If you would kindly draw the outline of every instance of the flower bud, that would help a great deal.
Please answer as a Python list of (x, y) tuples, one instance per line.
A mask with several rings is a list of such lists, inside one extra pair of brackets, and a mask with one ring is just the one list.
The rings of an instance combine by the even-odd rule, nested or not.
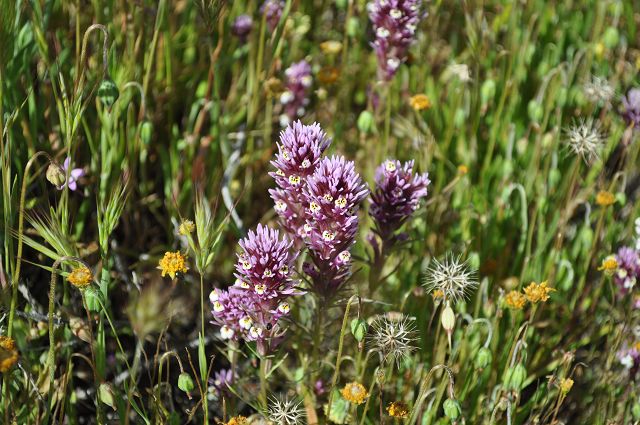
[(515, 391), (519, 391), (523, 388), (524, 382), (527, 376), (527, 372), (524, 366), (520, 362), (516, 366), (509, 368), (505, 377), (504, 383), (507, 388)]
[(618, 30), (614, 27), (608, 27), (605, 31), (602, 38), (602, 42), (607, 49), (612, 49), (616, 47), (620, 39)]
[(46, 177), (48, 181), (52, 184), (57, 187), (61, 187), (66, 181), (66, 177), (63, 171), (59, 165), (52, 163), (50, 163), (46, 171)]
[(443, 311), (441, 317), (441, 322), (444, 329), (449, 333), (454, 329), (456, 320), (454, 311), (448, 303)]
[(190, 392), (194, 390), (195, 386), (193, 381), (191, 377), (188, 373), (184, 372), (183, 372), (179, 375), (178, 382), (178, 388), (184, 392)]
[(363, 340), (366, 334), (367, 330), (367, 323), (363, 319), (357, 318), (351, 321), (351, 332), (355, 339), (359, 342)]
[(153, 130), (153, 126), (150, 121), (145, 121), (141, 124), (140, 137), (142, 141), (145, 145), (149, 145), (152, 136)]
[(474, 361), (476, 369), (483, 369), (492, 363), (492, 354), (490, 350), (485, 347), (481, 347), (476, 356)]
[(369, 110), (365, 110), (360, 113), (357, 122), (357, 126), (360, 132), (365, 133), (365, 134), (370, 133), (374, 126), (375, 120), (373, 115)]
[(101, 83), (99, 87), (97, 92), (97, 96), (100, 100), (107, 108), (111, 108), (111, 107), (119, 97), (119, 91), (115, 83), (111, 79), (107, 77)]
[(111, 384), (107, 382), (103, 382), (98, 389), (98, 399), (103, 403), (111, 407), (115, 412), (116, 408), (114, 392), (113, 388)]
[(443, 409), (445, 414), (451, 421), (455, 421), (461, 414), (461, 410), (458, 402), (453, 399), (449, 398), (443, 402)]
[(543, 117), (544, 113), (542, 105), (534, 99), (529, 101), (527, 108), (529, 117), (534, 123), (539, 123)]
[(359, 20), (355, 17), (351, 17), (347, 22), (346, 28), (347, 34), (350, 37), (354, 37), (358, 35), (360, 24)]
[(489, 103), (494, 98), (496, 91), (496, 84), (494, 80), (488, 79), (482, 84), (481, 91), (481, 100), (483, 105)]

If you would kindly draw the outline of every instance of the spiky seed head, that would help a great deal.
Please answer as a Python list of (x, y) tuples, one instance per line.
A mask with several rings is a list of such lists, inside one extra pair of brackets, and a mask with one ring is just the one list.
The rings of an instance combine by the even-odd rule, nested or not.
[(583, 93), (587, 99), (594, 103), (604, 104), (611, 101), (615, 94), (614, 87), (604, 78), (596, 76), (592, 76), (590, 80), (583, 85)]
[(408, 357), (416, 348), (414, 344), (417, 338), (414, 319), (400, 314), (398, 317), (387, 315), (376, 318), (371, 325), (370, 332), (367, 338), (369, 343), (373, 350), (379, 353), (384, 362), (395, 362), (398, 367), (400, 361)]
[(426, 271), (426, 276), (424, 284), (428, 292), (433, 292), (439, 290), (444, 294), (444, 299), (451, 302), (455, 302), (466, 297), (468, 293), (478, 285), (476, 277), (476, 272), (470, 268), (467, 261), (462, 261), (460, 255), (455, 256), (449, 252), (442, 262), (434, 258), (432, 262)]
[(599, 157), (599, 154), (604, 144), (604, 138), (600, 130), (600, 124), (589, 117), (588, 119), (582, 119), (572, 125), (566, 132), (566, 138), (565, 142), (570, 150), (576, 154), (582, 157), (585, 162), (591, 162)]
[(305, 416), (305, 411), (301, 406), (302, 402), (300, 400), (290, 399), (285, 396), (272, 396), (269, 400), (267, 413), (268, 419), (278, 425), (295, 425), (302, 424)]

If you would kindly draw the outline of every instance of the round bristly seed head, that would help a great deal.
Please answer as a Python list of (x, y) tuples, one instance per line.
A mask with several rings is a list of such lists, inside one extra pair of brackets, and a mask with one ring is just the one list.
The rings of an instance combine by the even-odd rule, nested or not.
[(476, 272), (470, 268), (467, 261), (462, 261), (460, 254), (456, 257), (452, 254), (448, 254), (442, 262), (434, 258), (432, 262), (426, 270), (426, 276), (424, 284), (428, 292), (433, 292), (439, 290), (444, 294), (444, 299), (451, 302), (455, 302), (466, 297), (471, 290), (478, 286), (478, 282), (476, 276)]
[(395, 362), (398, 367), (400, 361), (408, 357), (416, 348), (413, 343), (417, 340), (416, 327), (415, 329), (414, 319), (403, 315), (395, 316), (388, 315), (376, 317), (371, 325), (370, 332), (367, 338), (369, 344), (372, 349), (380, 354), (384, 362)]
[(269, 400), (267, 411), (267, 416), (269, 420), (278, 425), (295, 425), (302, 424), (305, 416), (305, 410), (301, 407), (302, 402), (295, 399), (290, 399), (285, 396), (272, 396)]
[(600, 130), (600, 123), (589, 118), (587, 119), (582, 119), (570, 127), (566, 132), (566, 138), (565, 143), (572, 152), (582, 157), (585, 162), (591, 162), (599, 157), (599, 154), (604, 144), (604, 138)]

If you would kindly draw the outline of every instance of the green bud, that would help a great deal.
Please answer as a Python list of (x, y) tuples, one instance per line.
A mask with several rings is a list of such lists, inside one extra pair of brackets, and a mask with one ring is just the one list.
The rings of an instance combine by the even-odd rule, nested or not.
[(55, 186), (58, 187), (62, 186), (66, 181), (66, 177), (63, 171), (59, 165), (52, 163), (50, 163), (46, 171), (46, 177), (49, 182)]
[(350, 37), (356, 37), (358, 34), (360, 26), (359, 20), (355, 17), (351, 17), (348, 21), (346, 27), (347, 35)]
[(107, 108), (111, 108), (112, 106), (119, 97), (119, 91), (115, 83), (111, 79), (107, 77), (101, 83), (98, 89), (97, 95), (100, 100)]
[(195, 387), (194, 383), (191, 377), (188, 373), (184, 372), (179, 375), (178, 382), (178, 388), (183, 391), (188, 393), (189, 392), (193, 391)]
[(608, 27), (603, 34), (602, 41), (606, 48), (611, 49), (615, 48), (619, 41), (619, 33), (616, 27)]
[(476, 356), (474, 361), (476, 369), (483, 369), (492, 363), (492, 354), (490, 350), (485, 347), (481, 347)]
[(456, 322), (455, 314), (452, 308), (448, 304), (442, 312), (441, 318), (441, 322), (443, 327), (447, 332), (451, 332), (455, 326), (455, 320)]
[(562, 107), (566, 104), (568, 96), (568, 92), (566, 88), (567, 87), (561, 87), (557, 92), (556, 97), (556, 101), (558, 105), (558, 106)]
[(533, 99), (529, 101), (528, 106), (527, 108), (529, 117), (533, 122), (538, 123), (540, 122), (543, 117), (544, 112), (543, 109), (542, 105), (534, 99)]
[(549, 171), (548, 183), (549, 187), (557, 187), (559, 183), (562, 176), (560, 171), (556, 168), (553, 169)]
[(483, 105), (489, 103), (494, 98), (496, 91), (496, 84), (494, 80), (488, 79), (482, 84), (481, 91), (481, 100)]
[(375, 120), (373, 115), (369, 110), (365, 110), (360, 113), (357, 122), (357, 126), (360, 132), (365, 133), (365, 134), (370, 133), (373, 128), (375, 124)]
[(144, 121), (141, 125), (140, 136), (142, 141), (145, 145), (149, 145), (153, 132), (153, 125), (148, 121)]
[(636, 420), (640, 420), (640, 402), (636, 401), (632, 407), (631, 411), (634, 419)]
[(453, 399), (449, 398), (443, 402), (443, 409), (445, 414), (451, 421), (455, 421), (461, 414), (461, 410), (458, 402)]
[(466, 116), (465, 111), (461, 108), (460, 108), (456, 110), (454, 117), (454, 127), (459, 128), (460, 128), (465, 124), (466, 120)]
[(363, 340), (366, 334), (367, 330), (367, 322), (360, 318), (356, 318), (351, 321), (351, 332), (355, 339), (359, 342)]
[(527, 376), (527, 372), (524, 366), (520, 362), (516, 366), (509, 368), (505, 377), (504, 383), (507, 388), (512, 390), (519, 391), (522, 389)]
[(103, 403), (109, 406), (114, 410), (116, 410), (115, 397), (113, 388), (111, 384), (107, 382), (103, 382), (99, 387), (98, 392), (98, 399)]
[(348, 5), (348, 0), (336, 0), (336, 7), (341, 10), (345, 10)]

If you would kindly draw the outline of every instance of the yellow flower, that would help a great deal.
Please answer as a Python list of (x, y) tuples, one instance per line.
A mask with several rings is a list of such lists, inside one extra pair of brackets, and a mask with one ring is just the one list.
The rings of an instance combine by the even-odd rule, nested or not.
[(329, 85), (334, 83), (338, 80), (340, 73), (339, 69), (335, 67), (322, 67), (318, 73), (318, 79), (322, 85)]
[(560, 387), (561, 394), (565, 395), (570, 391), (574, 383), (574, 381), (570, 378), (564, 378), (560, 380), (559, 388)]
[(549, 293), (556, 290), (555, 289), (547, 286), (547, 282), (544, 281), (539, 284), (532, 282), (528, 287), (524, 288), (526, 299), (532, 303), (536, 303), (540, 301), (546, 302), (549, 298)]
[(367, 391), (363, 385), (356, 382), (352, 382), (345, 385), (345, 387), (341, 390), (341, 394), (345, 400), (358, 405), (362, 404), (366, 399), (369, 395)]
[(179, 226), (179, 233), (182, 235), (186, 236), (191, 233), (195, 230), (195, 224), (190, 220), (183, 220)]
[(162, 277), (168, 274), (173, 280), (177, 272), (186, 273), (188, 269), (185, 256), (178, 251), (174, 252), (166, 252), (163, 257), (159, 262), (158, 270), (160, 268)]
[(0, 336), (0, 374), (8, 371), (17, 363), (18, 357), (18, 352), (15, 345), (15, 342), (12, 338), (4, 336)]
[(442, 290), (438, 289), (437, 289), (432, 292), (432, 296), (434, 300), (436, 300), (444, 298), (444, 293)]
[(526, 303), (526, 297), (522, 293), (518, 291), (512, 290), (505, 296), (505, 303), (509, 308), (519, 310), (523, 308)]
[(389, 416), (394, 417), (401, 418), (405, 418), (409, 415), (409, 410), (406, 404), (402, 402), (398, 401), (394, 401), (388, 405), (387, 410)]
[(244, 425), (248, 424), (247, 418), (243, 416), (234, 416), (236, 417), (232, 417), (226, 424), (227, 425)]
[(462, 164), (457, 167), (458, 172), (460, 175), (464, 175), (468, 173), (468, 168), (466, 165)]
[(79, 266), (81, 267), (74, 268), (68, 276), (67, 281), (80, 290), (84, 290), (90, 285), (93, 280), (93, 276), (91, 272), (88, 268), (84, 266)]
[(616, 259), (613, 255), (610, 255), (603, 260), (600, 267), (598, 269), (599, 271), (603, 271), (608, 275), (613, 275), (617, 269), (618, 267), (618, 263)]
[(337, 54), (341, 51), (342, 47), (342, 43), (339, 41), (338, 41), (331, 40), (320, 43), (320, 48), (324, 54)]
[(615, 196), (611, 193), (607, 191), (600, 191), (596, 196), (596, 203), (597, 205), (605, 207), (611, 205), (616, 202), (615, 201)]
[(412, 108), (417, 111), (420, 111), (428, 108), (432, 105), (428, 97), (424, 94), (416, 94), (409, 99), (409, 103)]

